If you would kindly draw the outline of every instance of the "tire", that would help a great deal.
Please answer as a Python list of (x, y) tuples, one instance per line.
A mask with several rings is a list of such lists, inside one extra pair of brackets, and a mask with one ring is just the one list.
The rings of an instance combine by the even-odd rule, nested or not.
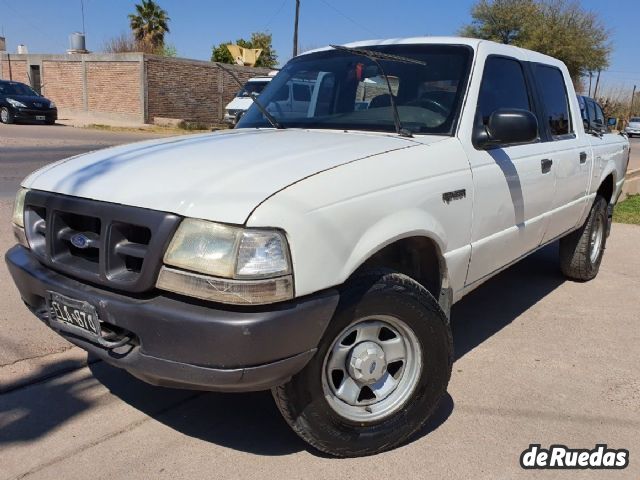
[(560, 263), (563, 274), (570, 279), (580, 281), (587, 281), (593, 279), (598, 273), (604, 252), (607, 238), (607, 201), (602, 196), (597, 195), (588, 217), (583, 226), (560, 240)]
[[(449, 321), (432, 295), (422, 286), (407, 276), (387, 270), (376, 270), (357, 277), (343, 288), (339, 305), (313, 359), (287, 383), (272, 389), (274, 399), (285, 420), (300, 437), (320, 451), (339, 457), (354, 457), (370, 455), (392, 449), (404, 442), (421, 428), (434, 411), (445, 394), (450, 377), (453, 359), (453, 345)], [(404, 360), (394, 362), (391, 357), (385, 357), (384, 362), (376, 363), (375, 348), (369, 349), (372, 342), (361, 340), (375, 337), (379, 350), (392, 345), (403, 345), (405, 355)], [(357, 384), (356, 377), (368, 373), (382, 378), (367, 378), (355, 402), (359, 405), (350, 405), (338, 397), (341, 386)], [(340, 367), (332, 370), (333, 365), (346, 365), (341, 379)], [(394, 382), (397, 386), (390, 392), (384, 388)], [(370, 397), (374, 390), (379, 397), (360, 400), (360, 397)], [(363, 370), (352, 370), (347, 370), (357, 363)], [(339, 351), (349, 351), (345, 358), (338, 355)], [(365, 407), (359, 402), (373, 402)]]
[(14, 123), (14, 118), (12, 112), (6, 107), (2, 107), (0, 110), (0, 121), (1, 123), (10, 124)]

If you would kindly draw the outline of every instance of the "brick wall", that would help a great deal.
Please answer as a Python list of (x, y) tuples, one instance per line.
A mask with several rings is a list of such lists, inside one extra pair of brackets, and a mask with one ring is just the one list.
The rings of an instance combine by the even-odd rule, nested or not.
[(140, 73), (141, 63), (137, 62), (99, 61), (100, 62), (87, 61), (86, 65), (88, 105), (89, 111), (112, 114), (127, 115), (134, 117), (140, 117), (143, 113), (143, 106), (141, 102), (141, 90)]
[(83, 84), (83, 65), (81, 61), (57, 61), (43, 60), (42, 65), (42, 81), (43, 85), (42, 94), (55, 102), (60, 110), (80, 111), (84, 109)]
[[(24, 60), (15, 60), (11, 59), (11, 79), (15, 81), (22, 82), (28, 84), (30, 83), (28, 79), (27, 70), (27, 62)], [(1, 64), (0, 73), (0, 78), (6, 80), (10, 80), (9, 67), (9, 61), (3, 59), (0, 63)]]
[[(230, 75), (223, 71), (214, 63), (202, 61), (188, 60), (145, 55), (147, 94), (147, 121), (152, 122), (154, 117), (176, 118), (207, 123), (215, 123), (221, 121), (224, 114), (224, 107), (240, 88)], [(242, 82), (252, 77), (267, 74), (270, 69), (230, 66), (226, 66), (232, 69)]]
[[(126, 54), (49, 55), (45, 54), (11, 55), (12, 71), (14, 80), (30, 83), (26, 73), (30, 65), (39, 66), (43, 88), (42, 93), (58, 105), (60, 118), (89, 117), (98, 124), (102, 120), (112, 120), (134, 122), (153, 122), (154, 117), (176, 118), (211, 124), (220, 122), (224, 114), (224, 108), (240, 88), (230, 75), (211, 62), (130, 53)], [(268, 74), (269, 69), (244, 67), (228, 65), (243, 83), (251, 77)], [(8, 78), (8, 64), (6, 54), (0, 54), (0, 78)]]

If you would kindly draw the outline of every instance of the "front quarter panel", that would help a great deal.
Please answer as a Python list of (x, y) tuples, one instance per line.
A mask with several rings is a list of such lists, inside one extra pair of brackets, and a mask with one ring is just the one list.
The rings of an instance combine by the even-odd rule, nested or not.
[[(296, 292), (296, 297), (341, 284), (375, 252), (398, 239), (414, 236), (426, 236), (436, 242), (445, 260), (449, 275), (450, 286), (455, 290), (462, 287), (468, 263), (473, 186), (467, 159), (458, 140), (454, 138), (446, 138), (427, 145), (417, 145), (352, 162), (304, 179), (279, 192), (258, 206), (248, 219), (247, 226), (278, 227), (287, 232), (291, 249)], [(464, 197), (445, 203), (443, 193), (464, 190)], [(299, 161), (305, 161), (302, 153)]]

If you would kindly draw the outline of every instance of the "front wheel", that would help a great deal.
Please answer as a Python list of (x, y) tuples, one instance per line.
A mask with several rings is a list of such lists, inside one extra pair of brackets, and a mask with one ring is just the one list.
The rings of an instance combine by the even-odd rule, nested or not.
[(10, 124), (14, 123), (14, 120), (12, 112), (6, 107), (2, 107), (0, 110), (0, 122), (4, 123), (5, 124)]
[(451, 372), (453, 353), (451, 332), (448, 320), (431, 294), (411, 278), (391, 271), (376, 271), (359, 277), (347, 285), (341, 295), (341, 301), (314, 357), (306, 367), (286, 384), (272, 389), (275, 401), (284, 418), (298, 435), (317, 449), (334, 456), (351, 457), (375, 454), (396, 447), (420, 429), (436, 408), (446, 391)]
[(573, 280), (584, 281), (593, 279), (598, 273), (604, 252), (607, 238), (607, 201), (602, 196), (597, 195), (585, 224), (579, 229), (562, 238), (560, 242), (560, 253), (561, 269), (564, 275)]

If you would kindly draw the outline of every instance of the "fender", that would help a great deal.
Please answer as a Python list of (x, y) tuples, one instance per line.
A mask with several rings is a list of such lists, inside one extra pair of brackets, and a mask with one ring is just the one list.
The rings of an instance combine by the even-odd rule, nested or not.
[(345, 265), (340, 274), (341, 278), (345, 280), (373, 255), (387, 246), (401, 239), (413, 237), (426, 237), (436, 243), (440, 258), (447, 247), (446, 234), (439, 222), (424, 210), (414, 208), (388, 215), (369, 227), (355, 245)]

